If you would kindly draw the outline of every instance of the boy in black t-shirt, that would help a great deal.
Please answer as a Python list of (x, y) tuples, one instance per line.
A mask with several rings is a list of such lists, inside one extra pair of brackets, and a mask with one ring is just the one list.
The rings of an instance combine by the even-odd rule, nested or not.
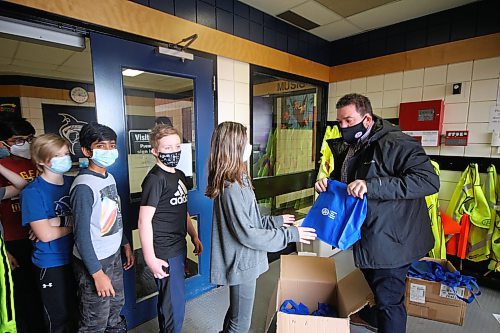
[(142, 195), (138, 226), (145, 261), (155, 277), (159, 293), (157, 306), (160, 333), (181, 333), (185, 310), (184, 285), (184, 267), (187, 250), (186, 239), (186, 233), (188, 233), (195, 248), (194, 253), (199, 256), (203, 249), (202, 245), (194, 228), (187, 210), (187, 192), (185, 175), (182, 171), (175, 169), (179, 161), (181, 152), (181, 145), (180, 136), (177, 130), (164, 124), (154, 126), (150, 134), (150, 142), (152, 146), (152, 154), (157, 158), (157, 163), (150, 171), (142, 183)]

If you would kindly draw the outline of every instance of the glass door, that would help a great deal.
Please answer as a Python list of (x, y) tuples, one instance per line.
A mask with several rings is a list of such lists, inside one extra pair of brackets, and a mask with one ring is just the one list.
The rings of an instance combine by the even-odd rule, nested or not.
[(111, 127), (117, 132), (120, 157), (110, 170), (116, 179), (122, 203), (122, 212), (137, 263), (133, 270), (125, 273), (126, 305), (123, 312), (132, 328), (156, 316), (156, 286), (152, 275), (144, 261), (137, 226), (142, 181), (155, 162), (148, 139), (149, 131), (156, 123), (170, 124), (180, 131), (182, 143), (181, 161), (179, 165), (188, 178), (188, 209), (205, 249), (200, 257), (195, 256), (188, 239), (188, 257), (186, 263), (186, 299), (193, 298), (212, 288), (209, 281), (212, 206), (210, 200), (204, 196), (207, 181), (205, 172), (208, 159), (210, 139), (214, 124), (212, 80), (213, 76), (213, 64), (211, 60), (194, 56), (194, 60), (185, 60), (157, 53), (153, 46), (123, 40), (99, 34), (91, 34), (92, 53), (97, 115), (98, 121)]

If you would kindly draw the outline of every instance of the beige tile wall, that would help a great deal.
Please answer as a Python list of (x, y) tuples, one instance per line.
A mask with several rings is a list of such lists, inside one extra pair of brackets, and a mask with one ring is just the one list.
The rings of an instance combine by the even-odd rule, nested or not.
[[(399, 103), (421, 101), (431, 99), (444, 99), (445, 105), (443, 124), (443, 133), (447, 130), (469, 130), (469, 145), (465, 147), (448, 147), (444, 145), (437, 147), (425, 147), (426, 152), (431, 155), (456, 156), (467, 158), (472, 162), (475, 157), (483, 157), (500, 158), (496, 147), (491, 147), (491, 134), (488, 130), (489, 113), (492, 106), (500, 105), (499, 81), (500, 77), (500, 57), (491, 58), (387, 74), (344, 81), (330, 84), (329, 89), (329, 107), (328, 120), (336, 120), (335, 102), (345, 94), (355, 92), (364, 94), (370, 98), (375, 113), (385, 118), (397, 118), (399, 114)], [(442, 210), (446, 209), (461, 172), (442, 170), (441, 175), (441, 189), (439, 194)], [(462, 82), (462, 93), (458, 95), (452, 95), (452, 83)]]

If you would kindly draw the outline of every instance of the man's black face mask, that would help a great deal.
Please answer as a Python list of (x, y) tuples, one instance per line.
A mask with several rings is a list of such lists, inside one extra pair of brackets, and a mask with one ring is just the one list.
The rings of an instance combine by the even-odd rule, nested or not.
[(367, 129), (364, 125), (363, 123), (366, 117), (366, 115), (361, 122), (357, 124), (350, 127), (344, 128), (340, 128), (340, 131), (342, 135), (343, 141), (347, 143), (348, 144), (353, 144), (355, 143), (366, 133)]

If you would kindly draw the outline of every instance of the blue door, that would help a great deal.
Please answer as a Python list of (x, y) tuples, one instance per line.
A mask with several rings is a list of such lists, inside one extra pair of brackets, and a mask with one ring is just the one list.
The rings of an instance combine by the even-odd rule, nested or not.
[(187, 299), (193, 298), (214, 287), (209, 283), (212, 202), (204, 194), (207, 183), (206, 167), (209, 153), (210, 138), (214, 127), (213, 70), (212, 60), (195, 56), (193, 60), (182, 61), (178, 58), (158, 53), (154, 46), (128, 41), (92, 32), (91, 39), (92, 59), (98, 122), (112, 127), (117, 132), (120, 157), (110, 170), (117, 182), (122, 204), (122, 212), (129, 238), (133, 246), (137, 264), (133, 269), (124, 273), (126, 300), (124, 312), (130, 327), (134, 327), (156, 316), (156, 300), (153, 278), (143, 261), (137, 229), (137, 220), (140, 197), (140, 184), (145, 175), (154, 163), (147, 140), (148, 130), (156, 123), (171, 124), (182, 132), (183, 150), (182, 156), (193, 156), (183, 163), (185, 168), (193, 174), (188, 178), (192, 183), (188, 192), (188, 208), (205, 249), (199, 258), (193, 258), (188, 252), (186, 288)]

